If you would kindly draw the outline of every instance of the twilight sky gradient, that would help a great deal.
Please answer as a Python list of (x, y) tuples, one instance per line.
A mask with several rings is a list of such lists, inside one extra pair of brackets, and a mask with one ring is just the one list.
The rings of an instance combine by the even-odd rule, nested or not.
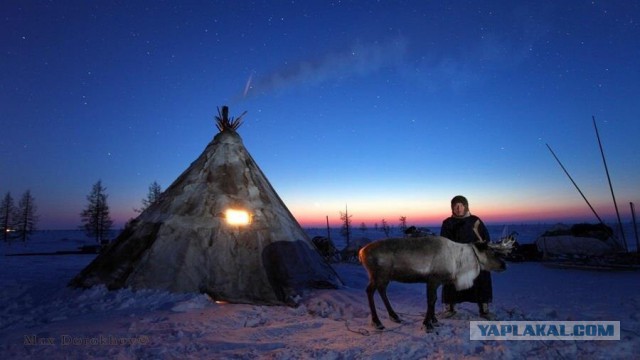
[(614, 219), (612, 201), (591, 118), (595, 115), (623, 221), (631, 221), (629, 202), (640, 203), (640, 3), (633, 1), (378, 1), (32, 1), (0, 1), (0, 193), (10, 192), (16, 200), (30, 188), (39, 208), (39, 229), (76, 228), (90, 188), (99, 178), (107, 188), (112, 215), (118, 227), (134, 215), (153, 180), (166, 189), (202, 152), (217, 131), (213, 120), (218, 106), (228, 105), (233, 116), (249, 111), (239, 132), (247, 148), (302, 226), (337, 222), (347, 203), (355, 225), (365, 221), (369, 227), (383, 218), (397, 226), (399, 216), (407, 216), (409, 224), (437, 225), (450, 214), (449, 199), (458, 193), (468, 196), (472, 211), (489, 223), (574, 220), (595, 221), (595, 217), (544, 145), (549, 143), (601, 217)]

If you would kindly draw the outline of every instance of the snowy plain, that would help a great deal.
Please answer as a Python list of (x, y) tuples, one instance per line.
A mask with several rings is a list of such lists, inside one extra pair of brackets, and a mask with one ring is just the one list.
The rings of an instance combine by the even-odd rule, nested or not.
[[(0, 359), (361, 359), (484, 358), (599, 359), (634, 359), (640, 352), (640, 271), (601, 272), (550, 268), (538, 262), (509, 263), (507, 271), (493, 275), (494, 301), (491, 307), (499, 320), (620, 321), (621, 337), (620, 341), (470, 341), (469, 321), (480, 320), (475, 304), (463, 304), (453, 319), (441, 319), (441, 326), (433, 333), (425, 333), (421, 328), (426, 302), (425, 285), (391, 283), (388, 292), (391, 302), (403, 320), (402, 325), (390, 322), (378, 296), (376, 300), (381, 320), (387, 327), (383, 332), (372, 329), (364, 290), (368, 278), (362, 266), (356, 263), (331, 264), (346, 285), (339, 290), (311, 290), (305, 294), (298, 307), (268, 306), (216, 303), (203, 294), (176, 294), (154, 290), (128, 290), (108, 291), (103, 287), (81, 290), (68, 288), (66, 284), (96, 256), (90, 254), (62, 255), (11, 256), (7, 254), (73, 250), (90, 241), (79, 231), (40, 231), (26, 243), (0, 244)], [(522, 225), (509, 228), (520, 233), (520, 243), (530, 243), (550, 225)], [(308, 229), (309, 236), (325, 235), (326, 229)], [(490, 226), (494, 240), (499, 237), (502, 227)], [(336, 231), (332, 236), (338, 247), (344, 246)], [(375, 239), (384, 236), (370, 229), (368, 237)], [(437, 312), (443, 311), (438, 301)]]

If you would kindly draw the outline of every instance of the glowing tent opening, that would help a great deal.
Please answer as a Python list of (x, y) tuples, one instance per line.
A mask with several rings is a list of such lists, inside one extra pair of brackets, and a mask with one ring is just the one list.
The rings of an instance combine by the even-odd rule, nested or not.
[(244, 210), (239, 210), (229, 209), (225, 211), (225, 219), (229, 225), (238, 225), (236, 226), (249, 225), (251, 222), (251, 218), (250, 213)]

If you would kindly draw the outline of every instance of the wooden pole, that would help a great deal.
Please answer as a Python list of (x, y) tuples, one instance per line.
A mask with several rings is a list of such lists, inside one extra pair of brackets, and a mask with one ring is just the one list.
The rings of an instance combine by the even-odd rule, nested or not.
[(330, 242), (331, 242), (331, 238), (329, 222), (328, 215), (326, 217), (327, 233), (327, 237), (329, 241)]
[(620, 216), (610, 177), (605, 157), (597, 126), (596, 125), (595, 118), (596, 117), (592, 116), (593, 122), (600, 150), (602, 157), (609, 186), (613, 200), (614, 205), (617, 217), (618, 225), (620, 233), (622, 237), (625, 250), (628, 252), (628, 248)]
[(640, 243), (637, 226), (636, 219), (634, 203), (630, 201), (630, 207), (632, 216), (632, 220), (634, 228), (635, 237), (636, 243), (636, 252), (640, 254)]
[(346, 232), (347, 248), (350, 248), (350, 224), (348, 212), (348, 207), (346, 203), (345, 206), (345, 222)]
[(569, 178), (577, 190), (585, 201), (596, 217), (600, 223), (604, 225), (604, 223), (595, 210), (589, 202), (578, 186), (573, 179), (551, 148), (547, 143), (546, 145), (547, 147), (550, 151), (565, 173)]

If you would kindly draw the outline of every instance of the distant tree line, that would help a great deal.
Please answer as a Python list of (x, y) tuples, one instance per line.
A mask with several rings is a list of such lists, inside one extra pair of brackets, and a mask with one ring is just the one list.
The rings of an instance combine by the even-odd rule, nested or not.
[(107, 201), (108, 197), (106, 189), (102, 184), (101, 179), (98, 182), (94, 184), (91, 191), (87, 197), (88, 204), (84, 210), (80, 214), (82, 223), (81, 227), (87, 236), (94, 237), (97, 243), (101, 244), (109, 241), (109, 232), (113, 223), (112, 218), (111, 220), (109, 206)]
[(155, 181), (149, 186), (147, 197), (142, 199), (142, 207), (139, 209), (134, 209), (135, 212), (141, 213), (154, 203), (158, 201), (162, 193), (162, 189), (160, 185)]
[(25, 242), (36, 229), (36, 225), (38, 218), (36, 213), (37, 209), (34, 198), (28, 189), (20, 199), (16, 206), (10, 192), (7, 192), (0, 203), (0, 229), (2, 232), (2, 238), (4, 242), (10, 242), (15, 239)]
[[(39, 219), (36, 203), (31, 191), (27, 190), (16, 205), (11, 193), (7, 192), (0, 202), (0, 228), (2, 240), (7, 243), (16, 240), (27, 241), (32, 234), (37, 230), (36, 225)], [(87, 198), (87, 205), (80, 214), (82, 223), (80, 228), (84, 230), (86, 235), (95, 238), (96, 242), (101, 243), (108, 240), (109, 233), (113, 224), (110, 214), (106, 189), (100, 179), (93, 187)], [(149, 191), (146, 198), (142, 199), (142, 207), (134, 211), (141, 213), (158, 200), (162, 192), (161, 186), (155, 180), (149, 187)]]
[[(353, 214), (348, 214), (348, 209), (349, 208), (345, 207), (345, 212), (340, 211), (341, 229), (341, 234), (346, 240), (347, 247), (349, 246), (351, 238), (352, 232), (352, 219)], [(389, 237), (393, 227), (383, 218), (380, 225), (377, 223), (374, 224), (374, 230), (378, 231), (382, 231), (386, 237)], [(407, 216), (399, 216), (399, 230), (404, 234), (408, 228), (407, 223)], [(359, 229), (362, 233), (367, 233), (365, 232), (369, 230), (365, 222), (361, 222)]]
[[(81, 227), (87, 236), (95, 238), (97, 243), (101, 244), (109, 241), (109, 235), (113, 222), (110, 216), (110, 211), (108, 203), (108, 195), (104, 186), (100, 180), (94, 184), (91, 191), (87, 197), (87, 205), (80, 214), (82, 223)], [(139, 209), (134, 209), (134, 211), (141, 213), (158, 200), (162, 192), (160, 185), (154, 181), (149, 187), (149, 191), (147, 197), (142, 200), (142, 207)]]
[[(358, 251), (372, 240), (365, 237), (361, 238), (352, 239), (352, 220), (353, 214), (350, 214), (346, 205), (345, 212), (339, 211), (341, 223), (340, 233), (346, 240), (346, 246), (341, 250), (337, 250), (330, 237), (329, 226), (327, 222), (328, 233), (328, 237), (316, 236), (312, 240), (321, 255), (328, 261), (356, 262), (358, 258)], [(407, 217), (402, 215), (399, 219), (399, 228), (406, 237), (411, 236), (416, 236), (415, 226), (407, 227)], [(380, 225), (376, 222), (373, 228), (377, 231), (382, 231), (386, 237), (390, 237), (392, 226), (383, 218)], [(362, 234), (366, 234), (369, 228), (365, 222), (361, 222), (358, 228)]]

